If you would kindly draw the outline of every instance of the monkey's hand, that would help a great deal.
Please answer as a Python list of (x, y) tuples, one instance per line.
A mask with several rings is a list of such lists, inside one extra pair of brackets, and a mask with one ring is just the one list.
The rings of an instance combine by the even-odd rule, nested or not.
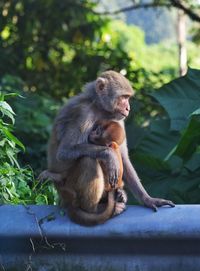
[(107, 171), (108, 180), (112, 188), (115, 188), (116, 185), (119, 177), (120, 171), (120, 165), (116, 155), (114, 151), (110, 148), (107, 151), (107, 156), (105, 161), (106, 173)]
[(155, 212), (157, 211), (157, 207), (160, 207), (166, 205), (173, 207), (175, 207), (175, 205), (172, 201), (159, 198), (145, 197), (145, 200), (144, 198), (143, 202), (145, 206), (150, 208), (154, 210)]

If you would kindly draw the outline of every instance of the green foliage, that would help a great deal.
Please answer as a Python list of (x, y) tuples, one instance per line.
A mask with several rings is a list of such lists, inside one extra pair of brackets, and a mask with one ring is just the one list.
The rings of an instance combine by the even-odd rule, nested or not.
[(17, 159), (17, 155), (20, 149), (25, 151), (24, 145), (15, 137), (13, 133), (15, 120), (15, 114), (11, 106), (7, 103), (7, 99), (12, 97), (16, 97), (19, 95), (15, 93), (4, 94), (2, 91), (2, 86), (1, 84), (0, 99), (0, 111), (1, 115), (0, 122), (0, 203), (10, 203), (17, 204), (21, 203), (26, 204), (46, 204), (55, 202), (55, 193), (52, 187), (46, 184), (41, 185), (36, 181), (34, 179), (32, 170), (29, 168), (21, 168), (19, 164)]
[[(22, 143), (14, 136), (12, 132), (13, 128), (13, 125), (15, 121), (14, 116), (15, 114), (10, 106), (5, 100), (7, 98), (11, 96), (15, 96), (14, 92), (8, 95), (5, 95), (1, 91), (0, 94), (0, 110), (1, 114), (0, 125), (0, 134), (1, 138), (0, 144), (1, 148), (0, 153), (0, 158), (3, 164), (7, 162), (7, 159), (11, 164), (16, 166), (19, 167), (19, 165), (16, 159), (16, 155), (18, 151), (19, 150), (16, 148), (16, 144), (24, 150), (24, 147)], [(9, 123), (9, 119), (10, 121), (12, 123)]]
[[(25, 81), (28, 89), (51, 93), (52, 96), (61, 96), (73, 90), (72, 82), (76, 81), (78, 88), (81, 80), (87, 81), (87, 75), (90, 74), (88, 70), (90, 66), (82, 57), (84, 51), (88, 57), (93, 51), (92, 43), (99, 39), (100, 27), (107, 21), (94, 14), (91, 10), (94, 5), (91, 1), (82, 0), (68, 1), (40, 1), (40, 2), (21, 0), (23, 1), (1, 1), (0, 6), (0, 12), (3, 16), (0, 22), (0, 27), (2, 30), (0, 37), (0, 53), (1, 57), (0, 70), (0, 77), (6, 73), (17, 75)], [(65, 83), (67, 76), (69, 83), (67, 87)]]
[[(46, 169), (46, 152), (49, 136), (53, 121), (58, 109), (68, 98), (80, 92), (83, 84), (96, 78), (99, 72), (110, 69), (122, 72), (131, 81), (136, 92), (136, 99), (131, 103), (134, 110), (127, 121), (127, 131), (131, 156), (134, 160), (138, 170), (151, 194), (159, 196), (167, 196), (178, 202), (195, 202), (199, 200), (198, 192), (199, 156), (199, 93), (199, 79), (194, 77), (195, 71), (189, 71), (188, 75), (169, 84), (154, 93), (154, 89), (172, 80), (177, 74), (177, 49), (175, 44), (164, 43), (150, 46), (146, 46), (144, 32), (136, 26), (129, 26), (118, 20), (113, 20), (109, 17), (99, 15), (92, 11), (98, 6), (93, 0), (45, 1), (24, 0), (10, 1), (0, 1), (0, 12), (2, 16), (0, 23), (0, 87), (1, 94), (0, 101), (0, 181), (1, 202), (18, 203), (55, 203), (55, 192), (51, 186), (47, 184), (40, 185), (34, 178), (32, 172), (26, 165), (31, 165), (36, 177), (41, 170)], [(189, 63), (194, 66), (199, 62), (199, 49), (188, 42)], [(140, 126), (133, 125), (133, 117)], [(148, 21), (148, 27), (152, 28), (152, 24)], [(14, 97), (8, 103), (6, 99)], [(146, 95), (147, 92), (153, 96)]]
[(168, 114), (171, 121), (171, 130), (180, 130), (184, 128), (188, 123), (190, 114), (199, 108), (200, 92), (200, 81), (198, 80), (199, 72), (198, 70), (189, 69), (187, 75), (183, 77), (177, 79), (170, 83), (163, 86), (160, 90), (155, 92), (152, 94), (164, 108)]
[[(144, 40), (144, 34), (138, 27), (128, 26), (118, 20), (111, 21), (107, 18), (97, 15), (92, 11), (95, 6), (94, 1), (79, 0), (63, 2), (51, 1), (40, 1), (39, 5), (34, 1), (23, 1), (0, 2), (0, 11), (3, 15), (0, 25), (0, 55), (1, 59), (0, 68), (0, 75), (2, 79), (2, 87), (9, 93), (14, 90), (25, 98), (11, 101), (12, 106), (17, 114), (15, 134), (21, 139), (26, 147), (26, 152), (18, 156), (23, 165), (30, 164), (36, 176), (40, 171), (46, 167), (46, 149), (52, 124), (58, 108), (67, 98), (79, 93), (86, 82), (94, 80), (98, 73), (106, 69), (112, 69), (123, 72), (133, 83), (136, 90), (146, 89), (152, 91), (152, 85), (159, 87), (174, 76), (174, 71), (160, 73), (159, 69), (148, 72), (143, 68), (146, 56), (146, 46)], [(139, 102), (138, 110), (142, 108), (143, 115), (137, 116), (141, 124), (152, 110), (152, 106), (142, 92), (138, 92), (137, 98)]]
[(200, 121), (199, 116), (196, 120), (196, 118), (192, 118), (186, 129), (183, 133), (178, 144), (173, 152), (175, 154), (182, 158), (186, 161), (188, 161), (195, 152), (200, 143)]
[[(141, 129), (144, 130), (137, 145), (130, 149), (131, 158), (151, 195), (157, 196), (161, 196), (169, 198), (173, 200), (177, 203), (200, 203), (200, 179), (199, 181), (200, 168), (200, 110), (199, 106), (200, 102), (200, 70), (189, 69), (187, 75), (175, 80), (155, 91), (152, 95), (164, 108), (167, 114), (162, 117), (152, 118), (149, 127)], [(128, 139), (131, 141), (130, 134)]]
[(17, 115), (16, 120), (16, 134), (19, 138), (23, 139), (27, 151), (19, 156), (21, 163), (26, 164), (30, 164), (33, 169), (36, 176), (42, 169), (46, 168), (47, 144), (49, 139), (50, 133), (53, 123), (54, 118), (60, 105), (60, 102), (54, 100), (45, 94), (40, 96), (36, 93), (33, 94), (27, 93), (22, 95), (24, 97), (20, 102), (16, 100), (13, 104), (13, 107)]
[(6, 73), (17, 75), (26, 82), (26, 89), (47, 93), (54, 97), (70, 96), (80, 91), (84, 83), (95, 78), (98, 71), (107, 68), (112, 68), (121, 69), (129, 63), (129, 56), (121, 49), (119, 44), (116, 48), (110, 47), (108, 43), (103, 39), (103, 32), (109, 20), (95, 14), (92, 10), (95, 5), (93, 1), (84, 0), (66, 1), (40, 1), (40, 4), (34, 1), (29, 1), (23, 0), (0, 3), (0, 13), (3, 14), (3, 20), (0, 21), (0, 28), (3, 29), (0, 35), (0, 53), (1, 57), (0, 70), (0, 77)]
[[(4, 1), (0, 3), (0, 13), (3, 14), (0, 24), (0, 55), (1, 59), (0, 68), (0, 77), (9, 74), (22, 78), (25, 83), (24, 90), (48, 94), (52, 97), (60, 99), (64, 96), (69, 97), (80, 92), (84, 83), (93, 80), (100, 71), (107, 69), (114, 69), (118, 71), (124, 70), (127, 75), (130, 79), (134, 79), (137, 89), (141, 88), (143, 82), (150, 85), (151, 79), (155, 82), (159, 81), (158, 77), (158, 73), (162, 57), (155, 63), (157, 69), (150, 68), (148, 73), (141, 69), (146, 68), (145, 64), (152, 63), (152, 60), (144, 62), (144, 58), (148, 55), (144, 40), (144, 34), (138, 27), (132, 26), (128, 26), (124, 23), (116, 20), (112, 21), (106, 17), (95, 14), (93, 11), (97, 4), (90, 0), (59, 1), (41, 1), (39, 2), (22, 0), (20, 1)], [(168, 81), (175, 75), (172, 70), (167, 78)], [(166, 74), (165, 72), (162, 77), (162, 81)], [(151, 71), (156, 74), (151, 75)], [(160, 87), (160, 84), (155, 87)], [(169, 74), (169, 68), (167, 74)]]
[(40, 95), (40, 96), (36, 93), (23, 92), (25, 91), (21, 90), (24, 88), (24, 84), (19, 78), (7, 75), (2, 78), (0, 83), (1, 89), (4, 93), (8, 93), (7, 96), (11, 96), (13, 90), (17, 93), (15, 99), (10, 100), (10, 103), (16, 113), (15, 133), (18, 138), (22, 139), (24, 144), (26, 147), (26, 152), (20, 152), (18, 156), (21, 164), (25, 165), (30, 164), (33, 169), (36, 177), (46, 166), (46, 156), (47, 144), (53, 122), (53, 120), (60, 105), (58, 101), (54, 100), (46, 94)]

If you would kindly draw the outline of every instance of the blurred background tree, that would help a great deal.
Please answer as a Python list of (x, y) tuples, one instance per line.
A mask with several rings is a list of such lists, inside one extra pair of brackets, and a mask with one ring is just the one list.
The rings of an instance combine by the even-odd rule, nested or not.
[[(177, 19), (177, 10), (183, 10), (187, 17), (187, 40), (184, 44), (187, 48), (189, 65), (198, 68), (200, 63), (199, 46), (199, 1), (160, 0), (144, 1), (140, 0), (134, 1), (128, 0), (124, 1), (70, 0), (61, 1), (51, 0), (43, 0), (39, 1), (31, 0), (0, 0), (0, 76), (1, 80), (0, 91), (6, 95), (14, 92), (24, 97), (18, 96), (8, 101), (16, 114), (16, 120), (13, 133), (22, 141), (26, 148), (26, 152), (17, 153), (20, 166), (31, 165), (36, 177), (40, 171), (46, 167), (46, 148), (54, 117), (61, 106), (70, 97), (79, 93), (85, 83), (95, 79), (100, 72), (109, 69), (113, 69), (125, 75), (131, 82), (137, 94), (132, 102), (133, 111), (127, 121), (127, 129), (131, 153), (136, 153), (134, 160), (138, 170), (144, 166), (141, 157), (149, 157), (148, 153), (141, 152), (140, 143), (150, 130), (153, 120), (160, 120), (162, 131), (166, 125), (166, 120), (170, 121), (165, 108), (151, 97), (156, 89), (178, 76), (179, 72), (176, 25)], [(152, 184), (150, 176), (158, 170), (157, 166), (163, 163), (164, 157), (160, 156), (150, 167), (149, 175), (140, 173), (147, 184), (153, 192), (157, 191)], [(174, 140), (171, 149), (176, 145), (183, 131), (179, 130), (175, 142)], [(163, 135), (159, 135), (157, 140), (161, 140)], [(40, 202), (48, 202), (47, 198)], [(167, 187), (171, 185), (168, 180)], [(50, 203), (55, 201), (50, 199)]]

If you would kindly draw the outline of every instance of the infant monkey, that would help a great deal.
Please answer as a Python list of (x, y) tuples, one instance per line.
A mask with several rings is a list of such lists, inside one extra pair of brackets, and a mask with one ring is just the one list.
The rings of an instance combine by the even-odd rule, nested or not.
[[(102, 120), (104, 121), (99, 121), (95, 123), (94, 127), (89, 135), (88, 140), (91, 143), (96, 145), (100, 145), (109, 147), (113, 149), (116, 155), (119, 162), (120, 167), (120, 171), (118, 180), (115, 186), (116, 187), (111, 187), (111, 186), (108, 181), (107, 174), (105, 168), (105, 167), (102, 162), (101, 165), (103, 169), (105, 177), (105, 191), (107, 192), (113, 189), (117, 189), (118, 188), (123, 189), (124, 184), (122, 179), (123, 171), (123, 164), (121, 155), (119, 147), (125, 139), (125, 135), (124, 131), (120, 125), (120, 124), (114, 121), (106, 121)], [(47, 170), (45, 170), (40, 174), (39, 179), (39, 180), (50, 179), (56, 183), (60, 183), (64, 181), (65, 178), (64, 174), (54, 173)]]
[(108, 180), (106, 171), (105, 171), (103, 163), (101, 165), (103, 169), (105, 177), (106, 182), (105, 185), (105, 191), (107, 192), (113, 189), (119, 188), (122, 189), (124, 185), (122, 178), (123, 174), (123, 164), (121, 155), (119, 147), (123, 142), (125, 138), (125, 134), (124, 131), (120, 125), (120, 124), (114, 121), (99, 121), (97, 122), (96, 122), (93, 129), (89, 135), (89, 142), (98, 145), (106, 146), (112, 148), (116, 155), (119, 162), (120, 167), (120, 171), (118, 180), (115, 186), (116, 187), (111, 187), (111, 186), (107, 180)]

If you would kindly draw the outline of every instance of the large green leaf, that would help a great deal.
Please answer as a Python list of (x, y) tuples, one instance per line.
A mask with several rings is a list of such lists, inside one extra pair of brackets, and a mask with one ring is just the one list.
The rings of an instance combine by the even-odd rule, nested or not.
[(164, 107), (170, 118), (171, 122), (171, 130), (180, 130), (186, 127), (189, 120), (189, 115), (193, 112), (199, 108), (200, 102), (200, 70), (197, 70), (189, 68), (188, 73), (184, 76), (177, 79), (165, 85), (151, 95)]
[(178, 144), (175, 149), (175, 154), (181, 157), (185, 160), (187, 161), (193, 154), (196, 150), (198, 146), (200, 143), (200, 122), (198, 119), (194, 118), (192, 118), (187, 128), (183, 134)]
[[(150, 168), (145, 165), (136, 163), (136, 169), (140, 177), (145, 188), (151, 196), (156, 197), (160, 197), (172, 200), (177, 204), (185, 204), (183, 203), (191, 204), (195, 204), (200, 203), (200, 183), (199, 179), (200, 173), (200, 168), (194, 172), (190, 172), (182, 170), (179, 174), (170, 173), (169, 171), (163, 171), (154, 170), (154, 168)], [(130, 192), (129, 197), (129, 204), (135, 204), (136, 202)]]
[(168, 119), (160, 119), (162, 120), (158, 120), (152, 121), (151, 126), (149, 132), (141, 141), (137, 148), (136, 147), (137, 152), (152, 156), (156, 158), (164, 159), (166, 156), (173, 148), (178, 142), (180, 137), (179, 133), (170, 131), (170, 124)]
[(146, 133), (145, 129), (143, 129), (136, 125), (134, 121), (133, 120), (127, 124), (126, 125), (126, 130), (128, 146), (129, 150), (131, 150), (135, 149), (138, 144), (140, 144), (140, 142), (145, 135)]
[[(173, 81), (162, 88), (153, 95), (165, 109), (169, 115), (169, 119), (161, 119), (157, 121), (152, 121), (148, 131), (130, 153), (131, 159), (145, 187), (151, 196), (162, 197), (171, 199), (176, 203), (200, 203), (200, 181), (199, 177), (200, 171), (200, 120), (200, 71), (189, 69), (188, 74), (183, 77)], [(130, 203), (136, 202), (129, 196)]]
[(182, 174), (177, 176), (173, 175), (162, 174), (159, 180), (156, 178), (150, 183), (146, 185), (146, 187), (148, 191), (152, 196), (156, 197), (160, 197), (167, 198), (174, 201), (176, 203), (182, 204), (185, 203), (192, 204), (196, 203), (200, 203), (200, 196), (199, 175), (200, 171), (198, 171), (194, 173), (189, 175), (185, 174), (186, 175)]
[(174, 147), (178, 142), (180, 137), (180, 133), (170, 131), (170, 125), (168, 119), (162, 119), (153, 121), (148, 132), (140, 141), (136, 148), (130, 150), (130, 154), (131, 160), (135, 166), (136, 165), (142, 168), (142, 172), (143, 174), (146, 167), (147, 169), (144, 179), (149, 181), (153, 180), (156, 175), (160, 172), (168, 172), (168, 174), (175, 171), (179, 170), (182, 163), (181, 158), (177, 159), (173, 156), (170, 160), (166, 161), (164, 160), (167, 155)]
[(184, 167), (188, 169), (189, 171), (193, 172), (200, 168), (200, 154), (199, 152), (195, 152), (197, 153), (194, 153), (190, 159), (184, 164)]
[(161, 159), (149, 154), (143, 154), (139, 152), (134, 153), (136, 154), (132, 153), (131, 156), (130, 156), (133, 161), (136, 161), (142, 165), (146, 166), (155, 170), (162, 171), (170, 171), (170, 167), (169, 163), (166, 162)]

